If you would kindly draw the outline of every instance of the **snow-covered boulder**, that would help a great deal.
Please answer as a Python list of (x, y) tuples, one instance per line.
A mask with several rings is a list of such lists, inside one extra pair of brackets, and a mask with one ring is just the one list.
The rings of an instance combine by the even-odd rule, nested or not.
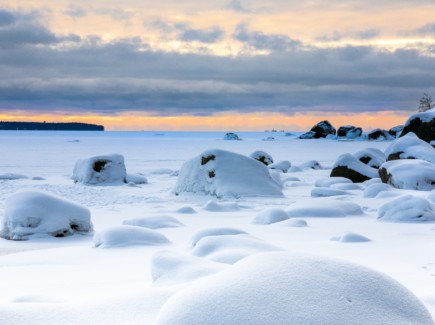
[(410, 132), (404, 136), (397, 139), (392, 143), (388, 147), (385, 152), (388, 161), (392, 160), (403, 159), (422, 159), (435, 164), (435, 149), (428, 143), (418, 138), (414, 133)]
[(138, 245), (151, 246), (166, 245), (171, 243), (165, 236), (154, 230), (144, 228), (135, 226), (124, 225), (122, 226), (118, 226), (112, 227), (99, 231), (95, 234), (93, 239), (94, 247), (108, 248), (121, 247), (134, 246)]
[(276, 170), (280, 171), (284, 173), (288, 173), (287, 172), (290, 168), (291, 167), (291, 163), (287, 160), (285, 160), (275, 163), (273, 163), (267, 166), (269, 169)]
[(341, 200), (337, 200), (330, 198), (316, 198), (316, 199), (298, 202), (291, 205), (287, 211), (289, 217), (294, 218), (322, 217), (329, 218), (354, 216), (363, 214), (361, 207), (355, 203)]
[(289, 324), (406, 324), (434, 325), (430, 314), (422, 303), (407, 289), (395, 280), (381, 273), (353, 263), (321, 257), (310, 256), (285, 252), (272, 252), (250, 256), (227, 269), (209, 277), (201, 279), (170, 297), (160, 310), (155, 325), (180, 325), (203, 324), (211, 325), (232, 324), (266, 325)]
[(177, 195), (184, 192), (189, 192), (213, 195), (220, 197), (266, 196), (275, 197), (279, 197), (283, 196), (280, 185), (276, 182), (272, 178), (267, 167), (262, 163), (254, 159), (235, 153), (218, 149), (205, 151), (200, 155), (184, 163), (181, 169), (173, 192)]
[(387, 132), (389, 131), (383, 130), (378, 128), (373, 130), (368, 133), (367, 134), (367, 139), (370, 140), (378, 140), (380, 141), (391, 140), (395, 139)]
[(361, 136), (362, 134), (362, 128), (349, 125), (345, 126), (342, 126), (338, 128), (337, 135), (339, 137), (344, 137), (350, 139), (354, 139)]
[(385, 155), (382, 151), (376, 148), (368, 148), (361, 150), (353, 154), (355, 157), (363, 163), (373, 168), (374, 168), (378, 169), (386, 160)]
[(311, 169), (318, 170), (323, 169), (322, 165), (316, 160), (310, 160), (308, 161), (307, 161), (298, 166), (300, 168), (304, 170), (305, 169)]
[(92, 232), (91, 214), (89, 209), (68, 200), (61, 198), (49, 193), (38, 191), (23, 191), (10, 196), (6, 201), (4, 213), (1, 223), (0, 237), (13, 240), (24, 240), (36, 236), (47, 235), (57, 237), (62, 237), (77, 233), (88, 233)]
[(388, 132), (390, 135), (396, 138), (400, 136), (403, 130), (404, 126), (405, 125), (400, 125), (396, 126), (390, 129)]
[(314, 131), (309, 131), (299, 136), (299, 139), (314, 139), (316, 134)]
[(400, 189), (425, 190), (427, 191), (435, 189), (435, 165), (426, 161), (417, 159), (401, 159), (399, 160), (394, 160), (384, 163), (379, 170), (379, 174), (383, 182)]
[(314, 132), (314, 138), (325, 138), (329, 135), (334, 135), (336, 134), (336, 130), (329, 121), (325, 120), (320, 122), (319, 123), (312, 127), (310, 131)]
[(166, 228), (181, 227), (185, 225), (179, 221), (179, 220), (170, 216), (162, 215), (153, 216), (138, 218), (127, 219), (122, 222), (123, 225), (126, 225), (142, 227), (152, 229)]
[(96, 156), (84, 159), (78, 160), (75, 165), (72, 178), (76, 182), (92, 185), (114, 185), (127, 183), (127, 174), (123, 156), (118, 154), (113, 154), (109, 155)]
[(226, 140), (241, 140), (239, 136), (235, 133), (230, 132), (225, 134), (223, 139)]
[(363, 163), (358, 159), (354, 156), (350, 154), (344, 154), (339, 156), (333, 166), (330, 176), (333, 177), (344, 177), (349, 179), (355, 183), (360, 183), (365, 181), (369, 179), (379, 177), (377, 170)]
[(261, 162), (267, 166), (274, 163), (272, 156), (267, 153), (263, 151), (255, 151), (249, 156), (252, 158)]
[(382, 221), (397, 222), (431, 222), (435, 221), (435, 206), (427, 200), (423, 198), (410, 195), (406, 195), (395, 199), (381, 206), (378, 210), (378, 219)]
[(260, 212), (251, 222), (253, 224), (266, 225), (274, 223), (283, 221), (289, 219), (287, 212), (282, 209), (276, 208), (270, 208)]
[(127, 174), (126, 181), (130, 184), (147, 184), (148, 182), (147, 178), (145, 176), (138, 174)]
[(403, 136), (410, 132), (412, 132), (418, 136), (421, 139), (429, 143), (435, 139), (435, 108), (424, 112), (417, 113), (409, 117), (409, 118), (405, 124), (404, 128), (401, 134)]

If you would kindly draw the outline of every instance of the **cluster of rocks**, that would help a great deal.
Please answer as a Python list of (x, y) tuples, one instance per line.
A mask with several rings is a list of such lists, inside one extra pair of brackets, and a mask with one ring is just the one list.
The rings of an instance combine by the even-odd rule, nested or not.
[(355, 183), (360, 183), (375, 178), (379, 178), (385, 183), (400, 189), (429, 190), (435, 189), (435, 150), (431, 145), (417, 137), (413, 132), (393, 141), (387, 149), (383, 152), (378, 149), (372, 148), (368, 148), (353, 154), (346, 154), (339, 156), (334, 165), (331, 172), (331, 177), (344, 177), (349, 179)]

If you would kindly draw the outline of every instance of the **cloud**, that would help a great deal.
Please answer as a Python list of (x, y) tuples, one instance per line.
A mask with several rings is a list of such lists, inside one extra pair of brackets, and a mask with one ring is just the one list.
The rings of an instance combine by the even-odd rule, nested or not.
[(15, 23), (16, 20), (14, 16), (11, 12), (4, 10), (0, 10), (0, 27), (7, 26), (12, 24)]
[(360, 30), (362, 31), (345, 32), (341, 32), (335, 31), (330, 35), (324, 35), (317, 38), (318, 41), (340, 41), (344, 39), (350, 39), (367, 40), (372, 39), (378, 37), (381, 33), (379, 29), (375, 28), (370, 28), (372, 29)]
[(431, 24), (427, 24), (417, 29), (412, 32), (413, 34), (425, 36), (430, 35), (432, 36), (435, 35), (435, 23), (429, 23)]
[(87, 14), (86, 10), (81, 7), (76, 6), (74, 5), (70, 5), (68, 9), (66, 9), (63, 13), (68, 16), (75, 18), (81, 18), (87, 16)]
[(241, 13), (249, 13), (252, 11), (250, 10), (242, 4), (240, 0), (231, 0), (228, 4), (226, 8), (227, 8), (236, 12)]

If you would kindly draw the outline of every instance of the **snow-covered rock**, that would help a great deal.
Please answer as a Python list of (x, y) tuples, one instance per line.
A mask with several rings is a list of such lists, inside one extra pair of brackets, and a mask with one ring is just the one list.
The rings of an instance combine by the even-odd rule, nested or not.
[(172, 251), (161, 251), (154, 254), (151, 259), (151, 269), (152, 279), (154, 283), (159, 284), (170, 285), (183, 283), (199, 279), (199, 278), (213, 274), (225, 269), (228, 265), (211, 261), (187, 254), (171, 252)]
[(291, 166), (291, 164), (288, 160), (284, 160), (276, 163), (273, 163), (267, 166), (269, 169), (276, 170), (280, 171), (284, 173), (288, 173), (287, 172)]
[(191, 245), (194, 246), (198, 243), (197, 242), (203, 238), (213, 236), (224, 236), (229, 235), (248, 234), (244, 231), (236, 228), (224, 227), (219, 227), (217, 228), (208, 228), (200, 231), (193, 236), (191, 240)]
[(185, 225), (179, 221), (179, 220), (170, 216), (162, 215), (157, 215), (159, 216), (154, 216), (138, 218), (127, 219), (122, 222), (123, 225), (137, 226), (152, 229), (167, 228), (180, 227)]
[(376, 140), (380, 141), (391, 140), (395, 139), (388, 133), (388, 131), (377, 128), (367, 133), (367, 139), (370, 140)]
[(251, 222), (253, 224), (266, 225), (278, 222), (289, 219), (289, 217), (287, 213), (283, 209), (275, 208), (270, 208), (260, 212)]
[(405, 125), (399, 125), (397, 126), (396, 126), (392, 128), (388, 131), (390, 135), (396, 138), (398, 138), (401, 134), (403, 130), (404, 126)]
[(110, 185), (123, 184), (127, 182), (127, 174), (123, 156), (118, 154), (112, 154), (110, 155), (105, 155), (92, 157), (84, 159), (78, 160), (75, 165), (72, 178), (76, 182), (92, 185)]
[(376, 148), (368, 148), (361, 150), (353, 154), (355, 157), (363, 163), (373, 168), (374, 168), (378, 169), (386, 160), (385, 155), (382, 151)]
[(410, 132), (414, 133), (421, 139), (429, 143), (435, 139), (435, 109), (432, 109), (425, 112), (422, 112), (411, 115), (405, 124), (404, 128), (401, 134), (403, 136)]
[(35, 236), (48, 235), (56, 237), (62, 237), (77, 233), (90, 233), (93, 229), (91, 221), (91, 214), (88, 208), (46, 192), (36, 191), (23, 191), (10, 196), (6, 201), (4, 213), (1, 223), (0, 237), (13, 240), (24, 240)]
[(395, 187), (401, 189), (424, 190), (428, 191), (434, 189), (435, 189), (435, 165), (426, 161), (417, 159), (401, 159), (399, 160), (394, 160), (386, 162), (380, 167), (379, 171), (382, 181)]
[(378, 210), (378, 217), (381, 221), (398, 222), (431, 222), (435, 221), (435, 206), (427, 200), (423, 198), (410, 195), (406, 195), (395, 199), (381, 206)]
[(377, 184), (372, 184), (370, 185), (364, 190), (363, 195), (364, 197), (369, 198), (373, 198), (377, 197), (379, 193), (386, 191), (393, 191), (396, 189), (391, 186), (391, 185), (383, 183), (375, 183)]
[(333, 166), (330, 176), (333, 177), (344, 177), (349, 179), (355, 183), (360, 183), (365, 181), (369, 179), (379, 177), (377, 170), (363, 163), (358, 159), (354, 156), (350, 154), (343, 154), (337, 158)]
[(226, 140), (241, 140), (237, 134), (235, 133), (230, 132), (225, 134), (223, 139)]
[(309, 131), (299, 136), (299, 139), (314, 139), (316, 134), (316, 133), (312, 131)]
[(170, 241), (162, 234), (154, 230), (148, 229), (141, 227), (124, 225), (122, 226), (118, 226), (112, 227), (96, 232), (93, 239), (94, 247), (108, 248), (121, 247), (134, 246), (138, 245), (151, 246), (165, 245), (170, 244)]
[(434, 164), (435, 164), (435, 149), (428, 143), (418, 138), (414, 133), (410, 132), (404, 136), (397, 139), (392, 143), (388, 147), (385, 152), (388, 161), (392, 160), (403, 159), (418, 159), (425, 160)]
[(342, 190), (336, 189), (325, 187), (326, 188), (317, 187), (315, 188), (313, 188), (311, 192), (311, 197), (329, 197), (333, 196), (348, 195), (352, 193)]
[(198, 241), (192, 250), (192, 254), (196, 256), (201, 257), (217, 262), (229, 264), (232, 264), (248, 256), (264, 252), (275, 251), (281, 250), (282, 249), (272, 245), (261, 240), (246, 234), (239, 234), (237, 235), (211, 236), (205, 237)]
[(325, 177), (327, 178), (322, 178), (315, 181), (315, 187), (329, 187), (334, 184), (339, 184), (343, 183), (343, 184), (347, 183), (351, 183), (353, 182), (349, 179), (344, 177)]
[(321, 257), (308, 256), (286, 252), (271, 252), (252, 256), (245, 259), (223, 271), (194, 283), (170, 298), (162, 307), (156, 321), (156, 325), (180, 325), (203, 324), (211, 325), (232, 324), (268, 325), (285, 324), (405, 324), (433, 325), (433, 320), (425, 307), (411, 292), (396, 281), (385, 275), (357, 264)]
[(370, 239), (365, 236), (361, 235), (357, 233), (351, 232), (345, 232), (345, 233), (338, 235), (336, 235), (330, 238), (331, 241), (336, 241), (344, 243), (352, 243), (363, 242), (367, 242), (371, 241)]
[(325, 120), (320, 122), (319, 123), (312, 127), (310, 131), (315, 133), (314, 136), (314, 138), (324, 138), (328, 136), (329, 135), (334, 135), (336, 134), (336, 130), (329, 121)]
[(361, 207), (356, 203), (339, 200), (328, 198), (316, 198), (316, 199), (298, 202), (291, 205), (287, 211), (288, 215), (292, 218), (322, 217), (345, 217), (357, 215), (361, 215), (363, 213)]
[(305, 162), (298, 166), (300, 168), (304, 170), (307, 169), (311, 169), (318, 170), (323, 169), (323, 168), (320, 163), (316, 160), (310, 160), (306, 162)]
[(267, 166), (274, 163), (272, 156), (267, 153), (263, 151), (255, 151), (249, 156), (252, 158), (261, 162)]
[(145, 176), (138, 174), (127, 174), (126, 180), (128, 183), (139, 184), (147, 184), (148, 182), (147, 178)]
[(272, 179), (268, 169), (265, 165), (254, 159), (235, 153), (218, 149), (205, 151), (200, 155), (184, 163), (182, 167), (173, 192), (177, 195), (184, 192), (189, 192), (215, 195), (219, 197), (267, 196), (274, 197), (279, 197), (283, 196), (280, 185)]
[(362, 134), (362, 130), (360, 127), (350, 126), (352, 125), (348, 125), (346, 126), (342, 126), (338, 128), (337, 135), (339, 137), (344, 137), (350, 139), (354, 139), (361, 136)]

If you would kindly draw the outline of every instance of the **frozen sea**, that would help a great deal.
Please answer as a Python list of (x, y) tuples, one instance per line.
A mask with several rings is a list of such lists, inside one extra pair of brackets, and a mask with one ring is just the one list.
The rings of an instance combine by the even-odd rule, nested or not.
[[(399, 190), (374, 198), (363, 196), (365, 185), (347, 191), (346, 195), (322, 198), (310, 196), (317, 180), (327, 177), (336, 158), (342, 153), (353, 153), (369, 147), (385, 150), (389, 143), (372, 141), (300, 140), (280, 132), (237, 132), (242, 141), (223, 141), (225, 132), (88, 132), (0, 131), (0, 175), (17, 174), (27, 177), (9, 180), (0, 179), (0, 217), (4, 212), (6, 199), (18, 191), (27, 190), (43, 190), (73, 201), (89, 208), (96, 233), (115, 226), (120, 226), (124, 220), (152, 216), (170, 216), (181, 222), (185, 226), (157, 229), (172, 242), (165, 246), (150, 246), (138, 245), (116, 248), (94, 248), (92, 235), (78, 235), (62, 238), (45, 237), (22, 241), (12, 241), (0, 238), (0, 324), (153, 324), (162, 307), (169, 298), (202, 278), (201, 272), (192, 272), (186, 279), (183, 267), (179, 269), (169, 262), (160, 267), (167, 278), (156, 282), (153, 257), (166, 250), (187, 262), (192, 254), (191, 239), (198, 231), (219, 227), (236, 228), (247, 232), (262, 244), (248, 243), (253, 255), (260, 245), (268, 245), (299, 254), (313, 255), (356, 263), (387, 275), (402, 284), (420, 299), (433, 316), (435, 316), (435, 223), (390, 223), (377, 221), (377, 213), (380, 206), (403, 194), (427, 197), (430, 192)], [(276, 161), (289, 160), (294, 167), (316, 159), (324, 168), (319, 170), (308, 169), (280, 175), (282, 180), (292, 176), (300, 179), (284, 182), (283, 198), (254, 197), (219, 200), (214, 196), (188, 194), (176, 196), (171, 192), (177, 180), (175, 175), (185, 161), (208, 149), (222, 149), (246, 155), (258, 150), (268, 152)], [(70, 180), (77, 159), (112, 153), (123, 154), (128, 173), (143, 174), (148, 180), (148, 184), (133, 186), (87, 186)], [(363, 213), (342, 217), (329, 217), (309, 216), (301, 218), (307, 223), (307, 227), (285, 226), (279, 223), (268, 225), (251, 224), (252, 219), (265, 209), (276, 208), (286, 210), (297, 204), (308, 206), (337, 206), (344, 202), (357, 204)], [(349, 242), (337, 240), (342, 234), (356, 233), (371, 240), (366, 242)], [(210, 274), (217, 273), (222, 269), (231, 267), (231, 263), (206, 267)], [(197, 212), (193, 214), (180, 213), (179, 208), (191, 207)], [(210, 199), (218, 203), (218, 208), (207, 209)], [(210, 261), (213, 257), (203, 255), (203, 259)]]

